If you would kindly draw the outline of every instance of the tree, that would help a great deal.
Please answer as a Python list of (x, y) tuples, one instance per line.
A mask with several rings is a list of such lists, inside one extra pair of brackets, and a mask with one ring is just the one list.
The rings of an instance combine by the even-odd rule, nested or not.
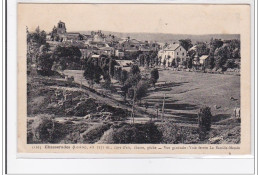
[(83, 74), (85, 78), (88, 82), (90, 86), (91, 87), (92, 87), (94, 79), (94, 69), (93, 71), (94, 64), (90, 62), (91, 63), (87, 63), (85, 66), (85, 69), (84, 74)]
[(166, 66), (166, 58), (165, 60), (164, 58), (163, 63), (164, 69)]
[(67, 66), (73, 63), (75, 63), (79, 64), (80, 62), (81, 53), (78, 47), (72, 46), (67, 47), (57, 46), (54, 51), (53, 54), (54, 58), (55, 56), (55, 61), (61, 65), (61, 69), (63, 70), (67, 68)]
[(88, 80), (88, 81), (91, 87), (92, 86), (93, 86), (94, 83), (98, 83), (97, 84), (100, 82), (101, 78), (102, 71), (100, 67), (96, 64), (95, 64), (92, 62), (88, 62), (85, 66), (85, 70), (83, 76), (84, 74), (85, 79)]
[(132, 65), (130, 71), (131, 74), (134, 75), (139, 74), (140, 73), (140, 69), (139, 69), (138, 65)]
[(141, 75), (140, 74), (136, 74), (134, 75), (130, 75), (126, 81), (125, 84), (130, 86), (131, 88), (132, 86), (136, 87), (138, 83), (141, 79)]
[(215, 61), (214, 56), (215, 50), (223, 46), (223, 41), (220, 39), (215, 39), (211, 38), (210, 44), (209, 57), (209, 61), (210, 59), (209, 65), (208, 65), (211, 70), (215, 65)]
[(120, 81), (121, 77), (122, 68), (120, 67), (116, 68), (114, 70), (114, 77), (115, 79)]
[(149, 55), (145, 55), (145, 66), (148, 67), (150, 66), (151, 60), (150, 56)]
[(121, 74), (121, 78), (120, 79), (123, 84), (124, 84), (128, 77), (128, 72), (126, 70), (122, 70)]
[(198, 121), (199, 129), (200, 139), (202, 139), (202, 141), (205, 137), (206, 132), (209, 131), (210, 131), (211, 125), (211, 117), (212, 119), (211, 109), (208, 107), (202, 107), (204, 108), (200, 108), (200, 110), (198, 114)]
[(42, 45), (46, 44), (46, 33), (43, 29), (42, 32), (39, 27), (39, 25), (35, 30), (35, 32), (28, 32), (27, 30), (27, 41), (28, 43), (32, 41), (33, 42), (37, 44), (39, 48)]
[(209, 48), (208, 48), (206, 43), (202, 42), (197, 42), (197, 48), (196, 46), (197, 53), (199, 57), (203, 55), (208, 55), (209, 53)]
[(144, 66), (145, 62), (145, 54), (141, 54), (140, 56), (139, 54), (139, 64), (140, 66)]
[(50, 47), (49, 43), (47, 43), (45, 44), (40, 46), (39, 51), (40, 53), (49, 52), (50, 51)]
[(210, 45), (210, 49), (214, 50), (213, 51), (214, 54), (215, 49), (216, 49), (223, 46), (223, 41), (220, 39), (215, 39), (211, 38)]
[(233, 59), (228, 59), (225, 65), (226, 68), (231, 68), (231, 69), (236, 67), (238, 65), (235, 64), (235, 60)]
[(116, 61), (114, 59), (110, 58), (109, 61), (109, 75), (112, 77), (114, 77), (114, 71), (116, 63)]
[(223, 46), (217, 49), (216, 50), (214, 54), (215, 61), (215, 65), (217, 69), (222, 68), (224, 68), (224, 65), (229, 58), (230, 60), (231, 55), (230, 48), (227, 46)]
[(151, 82), (155, 88), (155, 85), (159, 78), (159, 73), (158, 69), (154, 68), (151, 72), (151, 77), (150, 78)]
[(186, 39), (182, 40), (179, 40), (180, 45), (187, 51), (193, 46), (191, 39)]
[[(97, 65), (94, 65), (93, 70), (94, 68), (94, 82), (98, 84), (99, 84), (99, 83), (101, 79), (102, 72), (101, 68)], [(110, 77), (105, 80), (108, 80), (109, 79), (110, 81)]]
[(39, 54), (37, 62), (37, 66), (41, 71), (42, 75), (47, 75), (49, 76), (51, 74), (52, 70), (51, 71), (53, 64), (54, 60), (51, 54), (50, 53), (46, 53), (44, 52), (40, 54)]
[(147, 95), (149, 84), (147, 81), (143, 80), (142, 80), (138, 82), (136, 89), (136, 99), (141, 101), (141, 99)]

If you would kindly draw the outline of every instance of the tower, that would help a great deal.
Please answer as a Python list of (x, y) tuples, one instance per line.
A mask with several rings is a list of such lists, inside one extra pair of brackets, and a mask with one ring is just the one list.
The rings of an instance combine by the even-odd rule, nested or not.
[(60, 21), (59, 22), (57, 26), (57, 34), (60, 35), (66, 35), (66, 30), (65, 23)]

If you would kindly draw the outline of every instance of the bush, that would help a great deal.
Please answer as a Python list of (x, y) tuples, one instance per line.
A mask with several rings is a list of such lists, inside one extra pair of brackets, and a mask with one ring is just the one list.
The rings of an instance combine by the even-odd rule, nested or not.
[(154, 87), (159, 78), (159, 73), (158, 69), (154, 68), (151, 72), (151, 74), (150, 72), (151, 76), (150, 79), (152, 84), (153, 84)]
[(198, 120), (200, 135), (204, 135), (207, 131), (210, 131), (211, 125), (211, 117), (212, 119), (211, 109), (208, 107), (204, 107), (202, 108), (201, 108), (198, 114)]
[(163, 137), (162, 135), (163, 139), (163, 143), (166, 144), (178, 144), (183, 143), (184, 137), (182, 132), (181, 131), (180, 127), (176, 126), (176, 124), (173, 124), (169, 122), (167, 122), (162, 125), (161, 125), (159, 129), (161, 130)]
[(32, 124), (32, 130), (33, 138), (34, 142), (45, 143), (58, 143), (60, 139), (61, 139), (67, 134), (66, 131), (63, 126), (59, 123), (54, 121), (50, 115), (38, 115), (40, 116), (36, 116)]
[(87, 132), (82, 134), (84, 139), (84, 143), (94, 143), (96, 142), (101, 138), (105, 131), (109, 130), (111, 125), (112, 124), (101, 124), (103, 125), (95, 126), (86, 131)]
[(114, 144), (115, 143), (132, 143), (130, 144), (139, 143), (160, 143), (162, 138), (162, 134), (158, 129), (156, 125), (152, 122), (148, 122), (144, 124), (135, 124), (131, 125), (127, 124), (115, 131), (112, 137), (113, 137)]

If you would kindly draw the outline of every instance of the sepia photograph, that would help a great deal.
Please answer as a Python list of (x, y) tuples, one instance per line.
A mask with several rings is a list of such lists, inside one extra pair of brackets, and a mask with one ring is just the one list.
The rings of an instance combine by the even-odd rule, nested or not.
[[(231, 145), (227, 149), (236, 149), (243, 141), (241, 130), (245, 129), (250, 130), (250, 87), (249, 76), (244, 72), (250, 72), (250, 45), (248, 45), (250, 26), (243, 25), (250, 20), (246, 15), (250, 16), (250, 11), (247, 5), (207, 5), (137, 4), (21, 4), (18, 7), (18, 45), (22, 48), (18, 50), (18, 69), (23, 70), (19, 79), (18, 88), (20, 93), (18, 106), (22, 106), (19, 125), (22, 129), (18, 133), (23, 137), (23, 145), (35, 145), (34, 149), (43, 144), (58, 145), (84, 144), (88, 145), (105, 144), (111, 145), (115, 144), (138, 145), (134, 149), (142, 149), (147, 145), (166, 145), (163, 149), (167, 149), (167, 145), (217, 145), (218, 149), (226, 149), (223, 145)], [(250, 131), (243, 135), (250, 141)], [(241, 105), (241, 98), (246, 105)], [(23, 41), (20, 45), (19, 38)], [(249, 66), (249, 70), (244, 69)], [(243, 122), (248, 124), (243, 126)]]

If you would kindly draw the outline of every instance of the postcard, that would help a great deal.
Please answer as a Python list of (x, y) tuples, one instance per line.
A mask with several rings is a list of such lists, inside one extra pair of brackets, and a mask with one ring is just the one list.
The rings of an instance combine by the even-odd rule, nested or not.
[(250, 5), (242, 4), (231, 5), (217, 4), (176, 4), (172, 3), (150, 4), (114, 4), (18, 3), (18, 19), (17, 23), (18, 41), (18, 153), (70, 153), (93, 154), (160, 154), (239, 155), (251, 153), (251, 74)]

